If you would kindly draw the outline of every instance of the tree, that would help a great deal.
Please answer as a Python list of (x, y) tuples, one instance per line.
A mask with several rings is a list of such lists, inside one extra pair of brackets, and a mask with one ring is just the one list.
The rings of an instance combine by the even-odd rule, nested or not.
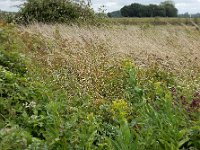
[(178, 11), (176, 7), (175, 6), (174, 2), (170, 0), (166, 0), (168, 1), (161, 2), (160, 7), (163, 7), (165, 9), (166, 13), (166, 17), (177, 17), (178, 15)]
[(163, 7), (156, 6), (156, 8), (153, 13), (154, 14), (153, 17), (166, 17), (166, 9)]
[(147, 5), (143, 5), (138, 3), (134, 3), (130, 5), (126, 6), (120, 9), (122, 16), (127, 17), (177, 17), (178, 11), (175, 6), (174, 2), (172, 1), (164, 1), (159, 5), (151, 4)]
[(82, 3), (73, 2), (69, 0), (26, 0), (26, 1), (23, 6), (18, 13), (16, 19), (17, 22), (26, 24), (34, 21), (41, 22), (49, 23), (52, 22), (65, 22), (78, 19), (86, 19), (94, 17), (94, 12), (90, 8), (89, 6)]
[(142, 5), (138, 3), (134, 3), (128, 6), (124, 6), (121, 10), (120, 9), (122, 16), (127, 17), (144, 17), (146, 14), (146, 10), (147, 10), (145, 5)]
[(123, 9), (122, 7), (120, 11), (123, 17), (130, 17), (130, 11), (129, 13), (130, 9), (129, 6), (124, 6)]

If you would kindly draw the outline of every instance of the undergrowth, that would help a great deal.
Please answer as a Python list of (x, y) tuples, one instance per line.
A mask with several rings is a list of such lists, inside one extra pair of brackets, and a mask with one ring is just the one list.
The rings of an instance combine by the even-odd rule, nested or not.
[(31, 36), (26, 33), (19, 35), (16, 27), (6, 26), (0, 27), (0, 117), (0, 149), (4, 150), (13, 149), (24, 149), (28, 150), (37, 149), (97, 149), (114, 149), (123, 150), (146, 149), (158, 150), (163, 149), (169, 150), (184, 149), (196, 150), (200, 149), (200, 120), (199, 116), (200, 102), (200, 94), (197, 89), (186, 89), (187, 81), (183, 81), (184, 84), (180, 85), (177, 81), (178, 76), (154, 64), (147, 68), (140, 68), (128, 59), (113, 60), (108, 60), (105, 50), (106, 44), (99, 44), (94, 47), (89, 43), (87, 43), (87, 49), (81, 53), (73, 53), (68, 50), (69, 60), (64, 60), (57, 56), (51, 60), (46, 59), (50, 54), (51, 40), (48, 44), (43, 42), (41, 36)]

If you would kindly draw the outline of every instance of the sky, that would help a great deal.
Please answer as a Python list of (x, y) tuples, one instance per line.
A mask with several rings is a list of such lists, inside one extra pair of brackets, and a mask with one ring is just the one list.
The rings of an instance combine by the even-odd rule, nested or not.
[[(109, 12), (113, 11), (118, 10), (124, 6), (124, 5), (128, 5), (135, 2), (145, 4), (150, 4), (150, 3), (154, 4), (158, 4), (165, 0), (91, 0), (92, 2), (92, 6), (96, 12), (97, 11), (99, 10), (97, 9), (103, 5), (104, 5), (107, 12)], [(184, 12), (195, 13), (200, 12), (200, 0), (174, 0), (176, 7), (179, 11), (179, 13), (186, 13)], [(0, 0), (0, 10), (11, 11), (17, 11), (18, 9), (18, 8), (14, 6), (21, 4), (21, 2), (16, 0)]]

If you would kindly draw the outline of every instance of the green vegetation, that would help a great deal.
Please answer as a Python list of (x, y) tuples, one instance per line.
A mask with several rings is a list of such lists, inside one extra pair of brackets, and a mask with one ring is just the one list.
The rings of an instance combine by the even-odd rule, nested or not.
[(83, 21), (86, 20), (94, 18), (94, 13), (92, 9), (87, 5), (83, 3), (77, 3), (67, 0), (27, 0), (23, 7), (21, 7), (20, 11), (17, 13), (15, 21), (19, 23), (27, 24), (29, 23), (36, 22), (53, 23), (57, 22), (58, 23), (64, 23), (71, 21), (71, 22), (79, 19)]
[(171, 1), (163, 1), (165, 2), (161, 2), (160, 5), (151, 4), (147, 5), (143, 5), (138, 3), (134, 3), (128, 6), (124, 6), (124, 7), (120, 9), (121, 15), (124, 17), (177, 17), (178, 15), (178, 11), (173, 2)]
[(114, 11), (112, 12), (107, 14), (108, 17), (113, 18), (121, 18), (122, 17), (121, 12), (122, 11)]
[[(162, 69), (158, 64), (152, 64), (147, 67), (141, 68), (134, 64), (131, 60), (126, 58), (116, 59), (108, 59), (107, 48), (106, 43), (100, 41), (94, 45), (89, 41), (85, 41), (85, 47), (79, 52), (73, 52), (64, 44), (67, 40), (62, 37), (59, 30), (55, 28), (54, 37), (54, 44), (51, 38), (47, 39), (41, 34), (30, 34), (25, 31), (22, 33), (12, 26), (8, 25), (0, 27), (0, 139), (0, 149), (4, 150), (15, 149), (58, 149), (62, 150), (67, 149), (117, 149), (121, 150), (148, 149), (164, 149), (168, 150), (183, 149), (191, 149), (196, 150), (200, 149), (200, 117), (199, 113), (200, 109), (200, 95), (195, 86), (188, 88), (187, 86), (191, 84), (189, 79), (182, 78), (166, 69)], [(57, 44), (62, 50), (67, 49), (66, 58), (64, 58), (58, 50), (53, 51)], [(198, 73), (194, 81), (199, 82)]]
[(105, 23), (112, 24), (117, 25), (115, 24), (122, 25), (152, 25), (156, 26), (163, 25), (170, 25), (168, 24), (175, 25), (192, 25), (193, 27), (194, 23), (198, 25), (200, 25), (200, 18), (164, 18), (156, 17), (154, 18), (109, 18), (104, 20)]
[[(199, 89), (200, 79), (200, 72), (198, 60), (199, 52), (199, 32), (198, 19), (191, 20), (172, 18), (168, 19), (164, 18), (112, 19), (104, 19), (98, 22), (89, 6), (65, 0), (58, 1), (54, 0), (29, 0), (14, 18), (17, 23), (26, 24), (20, 26), (8, 23), (5, 19), (0, 18), (0, 146), (0, 150), (9, 150), (13, 149), (20, 150), (66, 150), (70, 149), (87, 150), (144, 150), (148, 149), (157, 150), (200, 150), (200, 93)], [(88, 26), (75, 26), (74, 22), (82, 24), (86, 22)], [(109, 26), (91, 26), (91, 23), (98, 25), (104, 23)], [(174, 29), (171, 24), (182, 24)], [(72, 26), (61, 24), (54, 23), (71, 23)], [(133, 27), (121, 25), (139, 25)], [(196, 27), (188, 26), (184, 24), (190, 24)], [(135, 53), (130, 54), (134, 51), (127, 51), (134, 49)], [(167, 26), (154, 26), (163, 24)], [(178, 69), (170, 65), (178, 66)], [(98, 15), (104, 17), (100, 12)], [(140, 42), (139, 46), (134, 44)], [(145, 52), (140, 50), (145, 48)], [(161, 3), (164, 5), (169, 3)], [(50, 24), (42, 24), (41, 22)]]
[(5, 21), (3, 22), (11, 23), (14, 19), (15, 15), (16, 14), (12, 12), (8, 12), (2, 11), (0, 9), (0, 21)]

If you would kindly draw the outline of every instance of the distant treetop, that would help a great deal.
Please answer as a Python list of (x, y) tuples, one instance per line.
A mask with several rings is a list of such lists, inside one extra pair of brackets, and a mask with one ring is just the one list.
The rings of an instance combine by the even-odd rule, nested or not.
[(177, 17), (178, 15), (178, 10), (175, 6), (175, 3), (173, 1), (169, 0), (162, 2), (158, 5), (153, 4), (145, 5), (138, 3), (134, 3), (130, 5), (126, 6), (125, 6), (118, 11), (113, 12), (108, 14), (109, 17), (121, 17), (119, 16), (128, 17)]

